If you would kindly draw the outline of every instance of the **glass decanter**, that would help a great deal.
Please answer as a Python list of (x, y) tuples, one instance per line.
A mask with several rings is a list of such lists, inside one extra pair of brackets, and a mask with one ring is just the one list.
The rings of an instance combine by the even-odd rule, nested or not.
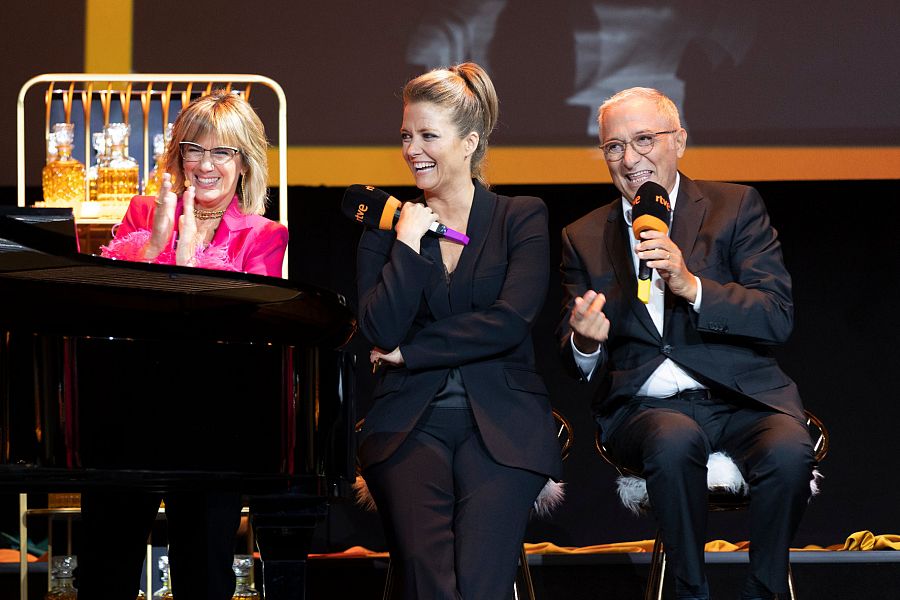
[[(84, 180), (85, 172), (84, 165), (72, 157), (72, 152), (74, 141), (74, 125), (70, 123), (58, 123), (53, 125), (53, 131), (48, 141), (47, 157), (48, 161), (42, 172), (43, 195), (46, 202), (71, 205), (84, 199)], [(55, 143), (56, 153), (55, 161), (50, 159), (53, 155), (51, 145)]]
[(171, 587), (170, 570), (169, 572), (168, 556), (164, 555), (158, 559), (158, 568), (161, 584), (161, 588), (156, 591), (153, 595), (153, 600), (170, 600), (174, 598)]
[(105, 138), (108, 157), (98, 165), (97, 192), (97, 200), (101, 202), (129, 202), (133, 196), (139, 194), (139, 169), (137, 161), (128, 155), (127, 145), (130, 126), (125, 123), (110, 123), (105, 129)]
[(260, 600), (260, 595), (253, 585), (253, 574), (254, 560), (252, 555), (235, 555), (233, 564), (233, 568), (236, 578), (236, 585), (232, 600)]
[(77, 600), (77, 591), (74, 585), (74, 570), (77, 565), (77, 558), (73, 555), (65, 555), (53, 557), (52, 562), (50, 588), (45, 596), (45, 600)]

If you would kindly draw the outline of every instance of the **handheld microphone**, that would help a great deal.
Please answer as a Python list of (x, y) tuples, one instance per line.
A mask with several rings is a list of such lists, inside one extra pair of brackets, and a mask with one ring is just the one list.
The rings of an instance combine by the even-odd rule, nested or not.
[[(669, 229), (669, 218), (671, 207), (667, 191), (657, 183), (648, 181), (640, 186), (632, 202), (632, 228), (636, 239), (640, 240), (640, 232), (652, 230), (668, 233)], [(641, 259), (639, 263), (637, 297), (646, 305), (649, 301), (652, 269), (648, 267), (645, 260)]]
[[(342, 200), (341, 210), (347, 217), (369, 226), (383, 230), (391, 230), (399, 219), (402, 202), (386, 192), (373, 186), (354, 184), (347, 188)], [(444, 237), (464, 245), (469, 244), (470, 238), (464, 234), (449, 228), (435, 221), (428, 229), (439, 237)]]

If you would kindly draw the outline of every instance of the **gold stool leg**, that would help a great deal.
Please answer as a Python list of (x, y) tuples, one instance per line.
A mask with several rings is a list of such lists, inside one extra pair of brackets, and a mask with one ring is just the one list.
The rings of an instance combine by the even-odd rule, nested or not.
[(665, 549), (663, 543), (661, 529), (657, 534), (654, 544), (651, 562), (650, 572), (644, 596), (645, 600), (662, 600), (663, 585), (666, 563)]
[(527, 554), (525, 550), (525, 545), (523, 544), (521, 549), (519, 561), (519, 574), (523, 582), (523, 590), (519, 591), (518, 576), (514, 583), (513, 594), (513, 600), (519, 600), (525, 599), (530, 600), (535, 600), (535, 595), (530, 570), (527, 559)]
[(389, 558), (383, 594), (383, 600), (389, 600), (392, 594), (392, 590), (394, 570), (391, 559)]
[(796, 600), (796, 590), (793, 578), (791, 566), (789, 561), (788, 566), (788, 578), (789, 596), (790, 600)]

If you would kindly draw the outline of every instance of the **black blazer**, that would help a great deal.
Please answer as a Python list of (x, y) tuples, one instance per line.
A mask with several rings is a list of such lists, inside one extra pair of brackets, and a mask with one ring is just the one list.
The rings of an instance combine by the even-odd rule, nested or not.
[(383, 368), (374, 390), (374, 400), (360, 435), (359, 457), (364, 467), (385, 460), (397, 449), (445, 382), (451, 368), (459, 367), (479, 431), (491, 456), (500, 463), (559, 478), (561, 465), (547, 389), (535, 368), (531, 328), (544, 303), (549, 279), (549, 246), (546, 207), (539, 198), (498, 196), (477, 183), (467, 228), (471, 241), (464, 249), (448, 284), (437, 238), (427, 235), (422, 239), (420, 255), (402, 243), (395, 243), (395, 232), (366, 229), (360, 239), (358, 255), (359, 329), (370, 343), (388, 351), (400, 346), (406, 364), (399, 368)]
[[(564, 300), (570, 311), (574, 298), (593, 288), (608, 296), (604, 311), (612, 324), (597, 372), (603, 382), (593, 407), (599, 422), (608, 432), (615, 424), (614, 412), (632, 397), (660, 363), (669, 357), (705, 386), (724, 388), (738, 395), (802, 419), (803, 409), (795, 383), (782, 371), (771, 354), (772, 346), (786, 341), (794, 325), (790, 277), (784, 264), (776, 231), (771, 226), (763, 200), (755, 189), (739, 185), (691, 180), (682, 174), (670, 236), (684, 254), (686, 267), (702, 281), (702, 298), (699, 314), (685, 300), (667, 292), (663, 336), (658, 333), (645, 306), (636, 297), (636, 280), (629, 245), (636, 243), (625, 224), (620, 200), (595, 210), (562, 230), (562, 276), (566, 294)], [(574, 369), (566, 310), (560, 329), (564, 361)]]

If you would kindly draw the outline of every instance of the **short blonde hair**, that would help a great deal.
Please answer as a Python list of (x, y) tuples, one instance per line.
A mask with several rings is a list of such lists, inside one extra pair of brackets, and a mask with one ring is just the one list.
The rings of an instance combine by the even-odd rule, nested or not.
[(499, 102), (493, 83), (484, 69), (475, 63), (468, 62), (446, 68), (435, 69), (408, 82), (404, 88), (402, 96), (404, 105), (420, 102), (430, 102), (450, 111), (452, 120), (460, 137), (464, 137), (473, 131), (479, 134), (478, 146), (472, 156), (470, 166), (471, 175), (483, 184), (487, 184), (481, 168), (487, 151), (489, 137), (496, 125), (499, 114)]
[(598, 110), (598, 120), (600, 139), (603, 140), (603, 118), (606, 112), (614, 105), (634, 99), (642, 99), (651, 101), (655, 103), (658, 111), (668, 122), (671, 129), (681, 129), (681, 123), (679, 111), (675, 103), (667, 96), (656, 89), (643, 87), (632, 87), (617, 93), (603, 102)]
[(240, 201), (241, 212), (245, 214), (263, 214), (266, 208), (268, 171), (267, 153), (268, 145), (263, 124), (249, 103), (236, 93), (218, 89), (193, 101), (180, 112), (173, 125), (172, 136), (167, 148), (163, 162), (166, 170), (172, 177), (174, 192), (181, 194), (185, 188), (184, 172), (179, 144), (183, 141), (194, 141), (208, 135), (218, 139), (219, 143), (239, 149), (243, 167), (237, 191)]

